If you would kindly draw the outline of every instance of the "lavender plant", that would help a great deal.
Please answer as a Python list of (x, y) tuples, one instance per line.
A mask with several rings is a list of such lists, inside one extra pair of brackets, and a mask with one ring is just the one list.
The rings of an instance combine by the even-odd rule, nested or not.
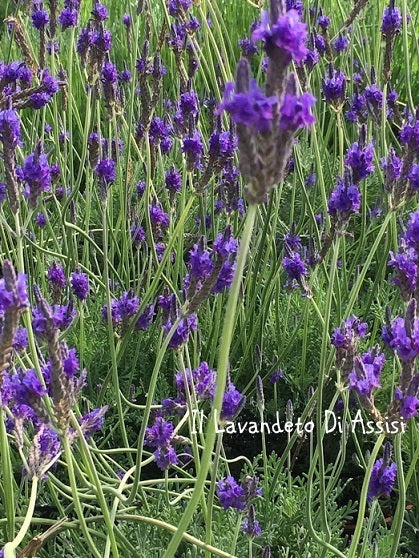
[(418, 109), (417, 104), (417, 11), (412, 0), (343, 3), (338, 0), (271, 0), (265, 3), (176, 0), (105, 2), (78, 0), (25, 0), (0, 6), (0, 347), (0, 556), (191, 557), (277, 557), (403, 558), (417, 554), (415, 535), (418, 505), (419, 315)]

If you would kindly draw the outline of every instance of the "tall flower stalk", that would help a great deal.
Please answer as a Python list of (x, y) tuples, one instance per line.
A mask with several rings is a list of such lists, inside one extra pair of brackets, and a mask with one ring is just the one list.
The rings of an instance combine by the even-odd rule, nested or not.
[[(230, 352), (234, 329), (237, 305), (246, 261), (259, 204), (265, 202), (269, 193), (283, 178), (287, 162), (291, 154), (293, 138), (297, 130), (311, 125), (315, 120), (310, 110), (315, 100), (308, 92), (298, 96), (295, 76), (287, 70), (292, 60), (299, 62), (305, 56), (306, 25), (300, 22), (298, 13), (294, 10), (286, 11), (282, 1), (273, 0), (269, 12), (263, 12), (261, 23), (253, 32), (254, 40), (263, 42), (269, 60), (264, 94), (251, 77), (248, 60), (242, 58), (237, 67), (235, 83), (226, 83), (224, 97), (216, 112), (227, 111), (237, 126), (240, 168), (243, 178), (246, 182), (245, 194), (249, 204), (243, 228), (234, 276), (228, 297), (218, 354), (217, 379), (215, 394), (205, 436), (205, 446), (193, 492), (178, 527), (165, 553), (165, 558), (173, 557), (192, 518), (201, 496), (211, 463), (228, 373)], [(289, 35), (283, 35), (284, 29), (291, 30)]]

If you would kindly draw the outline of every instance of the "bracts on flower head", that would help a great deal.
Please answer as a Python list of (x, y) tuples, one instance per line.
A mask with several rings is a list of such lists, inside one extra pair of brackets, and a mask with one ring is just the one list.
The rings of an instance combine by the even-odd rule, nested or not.
[(390, 0), (389, 4), (385, 9), (383, 14), (381, 30), (385, 43), (385, 50), (383, 70), (382, 78), (385, 83), (388, 83), (391, 77), (392, 69), (391, 64), (393, 56), (393, 51), (395, 38), (402, 24), (402, 16), (399, 8), (395, 6), (395, 0)]
[(10, 16), (4, 20), (6, 24), (11, 24), (14, 30), (13, 37), (17, 45), (22, 52), (25, 61), (28, 67), (35, 73), (37, 68), (37, 64), (33, 58), (31, 50), (24, 30), (20, 21), (16, 17)]
[(20, 121), (18, 114), (12, 107), (11, 100), (9, 96), (6, 100), (5, 109), (0, 111), (0, 141), (3, 145), (3, 160), (4, 164), (6, 189), (8, 194), (11, 211), (15, 214), (19, 211), (20, 204), (18, 184), (16, 173), (15, 149), (20, 143), (21, 138)]
[(297, 95), (295, 74), (290, 73), (284, 84), (284, 94), (281, 99), (274, 95), (266, 96), (258, 87), (255, 80), (250, 79), (250, 68), (247, 59), (241, 58), (238, 64), (235, 84), (230, 83), (226, 84), (224, 97), (217, 110), (219, 114), (223, 109), (230, 113), (232, 120), (237, 124), (240, 170), (247, 184), (246, 196), (251, 203), (261, 203), (266, 200), (266, 196), (283, 177), (288, 160), (291, 154), (293, 137), (296, 131), (304, 126), (308, 127), (315, 121), (310, 109), (316, 100), (308, 93)]
[(371, 502), (373, 498), (377, 498), (383, 495), (389, 497), (397, 476), (397, 466), (395, 462), (390, 463), (392, 450), (391, 443), (387, 441), (384, 447), (383, 458), (378, 459), (375, 463), (373, 467), (367, 496), (369, 501)]
[(42, 296), (39, 289), (35, 284), (34, 291), (39, 311), (43, 316), (45, 320), (45, 336), (47, 343), (50, 360), (50, 394), (53, 401), (56, 421), (58, 428), (64, 432), (68, 431), (70, 420), (71, 409), (79, 396), (85, 380), (85, 376), (83, 373), (77, 380), (74, 375), (78, 370), (78, 362), (75, 356), (74, 351), (70, 352), (66, 344), (59, 341), (59, 331), (54, 323), (52, 310), (49, 304)]
[(45, 480), (47, 471), (56, 463), (61, 453), (61, 445), (57, 433), (51, 428), (47, 424), (41, 423), (37, 432), (34, 437), (28, 452), (27, 465), (28, 469), (26, 473), (29, 479), (35, 477), (41, 480)]

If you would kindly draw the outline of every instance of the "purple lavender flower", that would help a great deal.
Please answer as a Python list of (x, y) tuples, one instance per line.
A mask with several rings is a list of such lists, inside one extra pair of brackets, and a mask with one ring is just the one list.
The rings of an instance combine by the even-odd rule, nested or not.
[(407, 246), (413, 248), (419, 255), (419, 210), (410, 214), (410, 218), (407, 224), (407, 228), (404, 236)]
[(188, 170), (199, 169), (201, 165), (201, 159), (203, 152), (203, 144), (202, 137), (199, 131), (195, 130), (194, 132), (184, 137), (182, 144), (182, 152), (186, 155), (187, 163)]
[(233, 281), (234, 277), (234, 273), (236, 268), (236, 263), (234, 258), (230, 257), (223, 265), (219, 274), (216, 282), (213, 288), (213, 293), (220, 293), (226, 290), (229, 290)]
[(93, 434), (98, 431), (102, 429), (103, 425), (105, 419), (104, 416), (109, 406), (103, 406), (105, 407), (95, 409), (79, 418), (80, 427), (84, 435), (86, 440), (90, 439)]
[(286, 130), (294, 133), (299, 129), (303, 127), (310, 128), (315, 121), (315, 118), (311, 112), (311, 108), (314, 104), (316, 99), (310, 93), (304, 93), (300, 96), (286, 93), (283, 100), (280, 110), (280, 118), (279, 123), (282, 130)]
[(40, 141), (34, 152), (25, 159), (23, 167), (17, 168), (17, 174), (20, 180), (25, 183), (25, 189), (24, 194), (28, 197), (31, 207), (35, 208), (38, 202), (39, 197), (43, 191), (50, 191), (52, 182), (51, 175), (52, 170), (48, 160), (48, 156), (44, 153), (43, 146)]
[(341, 70), (330, 67), (328, 73), (324, 79), (322, 79), (322, 90), (325, 97), (326, 102), (338, 107), (343, 103), (345, 98), (346, 82), (346, 76)]
[(116, 67), (112, 62), (109, 61), (104, 63), (101, 74), (102, 76), (102, 82), (112, 84), (116, 84), (118, 79), (118, 73)]
[(93, 33), (92, 39), (92, 43), (99, 53), (105, 54), (109, 52), (112, 44), (112, 37), (111, 33), (108, 29), (104, 30), (102, 27), (100, 30)]
[(220, 416), (220, 420), (225, 421), (233, 421), (242, 409), (246, 401), (246, 397), (241, 393), (237, 389), (231, 381), (228, 381), (224, 394), (222, 408)]
[(301, 17), (303, 15), (304, 7), (303, 0), (286, 0), (285, 5), (286, 5), (286, 9), (287, 11), (292, 10), (296, 10)]
[(419, 164), (413, 164), (409, 172), (408, 177), (410, 183), (411, 189), (412, 187), (413, 192), (415, 192), (419, 191)]
[(179, 109), (183, 118), (187, 120), (190, 115), (196, 116), (198, 113), (198, 97), (196, 93), (192, 90), (185, 92), (180, 95), (179, 105)]
[(71, 28), (76, 26), (78, 19), (78, 10), (69, 6), (63, 9), (60, 14), (58, 20), (63, 29)]
[[(139, 309), (139, 300), (137, 296), (135, 296), (132, 290), (128, 291), (125, 291), (119, 300), (111, 299), (111, 318), (114, 326), (129, 319), (135, 315)], [(105, 322), (108, 322), (108, 306), (105, 305), (102, 309), (102, 315)]]
[(365, 87), (364, 94), (366, 100), (369, 107), (370, 107), (374, 114), (377, 114), (382, 108), (383, 94), (380, 88), (374, 83)]
[(419, 318), (415, 317), (412, 324), (407, 325), (405, 319), (401, 317), (397, 317), (389, 326), (383, 326), (382, 331), (382, 339), (391, 349), (395, 350), (400, 357), (405, 362), (418, 356), (419, 356)]
[(318, 50), (316, 48), (314, 49), (308, 49), (307, 52), (306, 56), (304, 60), (304, 64), (306, 65), (309, 70), (312, 70), (317, 63), (318, 63), (320, 58)]
[(248, 516), (243, 521), (242, 525), (242, 529), (248, 536), (252, 538), (260, 536), (262, 532), (259, 522), (255, 518), (255, 513), (254, 506), (250, 504), (248, 512)]
[(321, 55), (325, 53), (326, 49), (326, 44), (325, 40), (323, 36), (316, 33), (314, 35), (314, 45), (316, 49)]
[(135, 324), (135, 329), (145, 331), (151, 324), (153, 320), (155, 313), (154, 305), (150, 304), (145, 309), (140, 315), (136, 323)]
[(203, 240), (199, 244), (195, 244), (189, 253), (190, 257), (189, 258), (188, 266), (190, 275), (197, 279), (206, 279), (210, 274), (213, 268), (213, 264), (209, 250), (204, 249)]
[(374, 158), (374, 147), (372, 142), (362, 147), (358, 142), (354, 142), (351, 147), (346, 151), (345, 164), (352, 168), (352, 176), (354, 184), (358, 184), (363, 179), (373, 172), (375, 168), (372, 162)]
[(415, 380), (415, 376), (411, 383), (412, 389), (409, 386), (407, 395), (403, 395), (400, 389), (396, 387), (395, 393), (395, 397), (396, 401), (400, 401), (400, 414), (406, 421), (418, 415), (419, 404), (419, 400), (416, 395), (417, 391), (417, 382), (418, 384), (417, 372), (416, 377), (416, 383)]
[(157, 229), (168, 228), (170, 224), (170, 218), (169, 214), (164, 211), (160, 203), (155, 199), (151, 205), (150, 203), (149, 210), (150, 218), (151, 222), (155, 227)]
[(384, 451), (384, 457), (377, 460), (374, 464), (370, 481), (368, 493), (368, 497), (369, 501), (382, 495), (389, 497), (395, 482), (397, 474), (397, 466), (395, 462), (390, 464), (390, 459), (391, 447), (389, 442), (387, 442)]
[(252, 39), (255, 42), (260, 41), (264, 42), (266, 52), (270, 57), (274, 52), (278, 52), (284, 64), (288, 64), (293, 60), (297, 63), (301, 63), (305, 58), (307, 51), (306, 45), (307, 33), (307, 28), (305, 23), (301, 22), (299, 13), (296, 10), (292, 9), (281, 15), (280, 14), (276, 22), (272, 22), (269, 13), (263, 10), (260, 24), (253, 30)]
[(137, 224), (133, 224), (130, 229), (131, 238), (135, 246), (140, 246), (144, 241), (146, 237), (146, 234), (144, 229), (141, 225)]
[(107, 19), (108, 17), (108, 12), (107, 7), (100, 3), (101, 2), (96, 2), (91, 13), (97, 21), (103, 21)]
[(308, 275), (308, 270), (306, 262), (302, 259), (301, 255), (297, 252), (290, 252), (289, 255), (283, 258), (282, 263), (284, 270), (288, 274), (287, 286), (292, 286), (295, 282), (299, 283), (304, 276)]
[(170, 0), (169, 2), (168, 11), (169, 9), (169, 14), (174, 17), (182, 17), (184, 14), (186, 12), (191, 8), (192, 4), (192, 0)]
[(188, 33), (193, 33), (200, 29), (201, 25), (199, 21), (195, 16), (191, 16), (187, 21), (185, 24), (186, 29), (190, 32)]
[(131, 17), (129, 13), (125, 13), (123, 16), (122, 20), (124, 25), (128, 28), (131, 26), (132, 22)]
[(258, 49), (255, 43), (247, 37), (238, 40), (238, 44), (241, 50), (243, 56), (249, 59), (258, 52)]
[(329, 210), (328, 211), (330, 215), (341, 217), (343, 220), (347, 220), (351, 214), (358, 213), (360, 207), (361, 195), (356, 185), (347, 185), (344, 180), (339, 179), (335, 189), (330, 196), (328, 206)]
[(19, 327), (16, 331), (14, 338), (13, 344), (13, 348), (19, 353), (25, 349), (28, 348), (28, 338), (27, 331), (25, 327)]
[(339, 35), (333, 42), (333, 47), (336, 53), (341, 53), (348, 49), (349, 44), (349, 40), (347, 36), (345, 35)]
[(57, 432), (47, 425), (43, 423), (41, 423), (33, 439), (31, 450), (29, 453), (27, 462), (28, 468), (25, 472), (30, 479), (34, 476), (46, 481), (48, 477), (46, 471), (51, 467), (60, 451), (61, 445)]
[(178, 462), (178, 458), (176, 453), (172, 445), (169, 444), (165, 446), (157, 448), (153, 454), (156, 464), (160, 470), (164, 471), (168, 469), (172, 465), (176, 465)]
[(216, 159), (219, 166), (224, 167), (234, 156), (238, 143), (237, 136), (228, 131), (222, 132), (212, 132), (209, 141), (209, 155)]
[(87, 28), (82, 28), (77, 39), (77, 49), (78, 55), (79, 53), (83, 61), (87, 55), (89, 48), (93, 45), (94, 37), (94, 33), (91, 29)]
[(41, 30), (45, 28), (49, 21), (48, 13), (44, 10), (42, 6), (42, 2), (34, 3), (31, 15), (33, 25), (37, 30)]
[(403, 145), (408, 145), (416, 155), (418, 155), (419, 149), (419, 118), (414, 121), (410, 118), (408, 122), (403, 126), (399, 133), (400, 140)]
[(153, 455), (154, 455), (157, 466), (162, 470), (166, 470), (172, 465), (177, 464), (177, 458), (175, 450), (171, 444), (173, 437), (174, 428), (173, 424), (167, 421), (162, 416), (157, 416), (152, 427), (148, 427), (146, 430), (145, 445), (157, 448)]
[(38, 401), (47, 393), (44, 387), (40, 381), (35, 370), (33, 369), (29, 369), (24, 372), (20, 371), (12, 376), (12, 381), (13, 397), (17, 404), (22, 405), (27, 405), (33, 407), (37, 401)]
[(330, 24), (330, 19), (328, 16), (321, 14), (320, 14), (317, 20), (317, 23), (322, 30), (325, 31), (327, 30)]
[(213, 245), (213, 251), (219, 256), (223, 258), (227, 258), (231, 255), (236, 255), (238, 248), (238, 242), (236, 238), (232, 234), (232, 230), (229, 225), (224, 232), (219, 234)]
[(156, 448), (160, 446), (164, 446), (172, 440), (174, 428), (173, 424), (167, 421), (161, 416), (157, 416), (153, 425), (153, 426), (146, 428), (145, 443), (149, 446)]
[(331, 337), (331, 343), (337, 348), (341, 348), (348, 349), (354, 343), (357, 338), (365, 338), (367, 331), (367, 324), (355, 316), (351, 316), (345, 320), (340, 328), (335, 328)]
[[(188, 341), (190, 333), (197, 330), (197, 319), (195, 315), (193, 315), (186, 318), (182, 319), (174, 333), (169, 343), (169, 347), (176, 350), (183, 346)], [(162, 327), (167, 335), (171, 329), (173, 325), (171, 318), (170, 317)]]
[(370, 350), (359, 357), (355, 357), (354, 370), (348, 375), (349, 383), (349, 388), (357, 392), (361, 396), (370, 397), (374, 388), (380, 387), (380, 378), (383, 367), (386, 361), (384, 354), (380, 353), (376, 350)]
[(281, 370), (277, 370), (270, 375), (270, 379), (271, 383), (275, 384), (285, 377), (284, 374), (285, 373)]
[(401, 27), (402, 23), (402, 17), (400, 9), (394, 5), (393, 1), (390, 5), (385, 8), (383, 15), (381, 29), (382, 34), (388, 34), (392, 35), (397, 33)]
[(391, 193), (394, 187), (396, 181), (400, 178), (402, 171), (403, 163), (401, 159), (397, 156), (393, 147), (389, 151), (387, 158), (382, 157), (381, 162), (381, 167), (384, 171), (385, 177), (385, 188), (387, 192)]
[(169, 192), (173, 194), (181, 192), (181, 183), (182, 183), (180, 174), (178, 170), (173, 166), (165, 173), (165, 185)]
[(0, 317), (2, 318), (6, 310), (14, 306), (20, 311), (29, 306), (26, 275), (20, 272), (17, 275), (16, 286), (16, 290), (12, 291), (8, 289), (8, 285), (3, 277), (0, 280)]
[(89, 281), (87, 275), (83, 273), (80, 269), (78, 269), (72, 273), (71, 278), (71, 284), (72, 290), (75, 296), (81, 301), (85, 300), (89, 293)]
[(116, 162), (112, 159), (102, 159), (98, 164), (95, 170), (96, 173), (100, 179), (102, 181), (106, 184), (114, 183), (116, 176)]
[(364, 115), (365, 110), (366, 106), (366, 100), (363, 94), (356, 91), (353, 96), (349, 102), (349, 110), (345, 112), (345, 115), (348, 120), (353, 123), (357, 122), (359, 118)]
[(416, 287), (418, 279), (418, 260), (416, 252), (412, 248), (402, 249), (403, 251), (395, 254), (390, 250), (390, 259), (387, 265), (394, 267), (396, 273), (396, 277), (392, 278), (392, 282), (399, 287), (403, 297), (405, 300), (409, 300)]
[(63, 266), (54, 261), (48, 270), (47, 274), (50, 284), (55, 288), (62, 290), (66, 287), (67, 282)]
[[(71, 303), (67, 305), (56, 305), (52, 306), (52, 317), (54, 326), (56, 329), (63, 330), (67, 329), (71, 324), (76, 314), (76, 312)], [(36, 307), (32, 310), (33, 316), (32, 325), (34, 332), (38, 335), (43, 335), (46, 330), (47, 321), (43, 313)]]
[(236, 509), (239, 511), (244, 511), (246, 504), (244, 496), (244, 491), (243, 489), (232, 476), (228, 476), (223, 480), (218, 481), (216, 490), (221, 506), (226, 510), (231, 507)]
[(137, 197), (142, 197), (145, 191), (146, 187), (146, 183), (143, 181), (138, 181), (137, 185), (136, 186), (136, 193)]
[[(167, 154), (170, 150), (172, 141), (170, 135), (171, 137), (172, 130), (170, 126), (159, 117), (154, 117), (150, 123), (149, 136), (150, 141), (153, 145), (157, 145), (160, 143), (163, 152)], [(169, 142), (166, 145), (165, 141)]]
[(228, 112), (234, 122), (239, 123), (252, 128), (258, 132), (264, 132), (271, 128), (274, 115), (274, 106), (279, 102), (276, 96), (266, 97), (257, 85), (255, 80), (251, 80), (249, 90), (245, 93), (233, 93), (234, 89), (234, 83), (228, 82), (225, 87), (224, 97), (217, 109), (215, 113), (220, 114), (224, 110)]
[(47, 224), (47, 219), (44, 213), (42, 212), (38, 212), (35, 218), (35, 221), (34, 221), (37, 226), (41, 228), (45, 228)]
[(123, 83), (129, 83), (131, 79), (132, 75), (130, 71), (126, 68), (124, 68), (124, 69), (119, 75), (119, 77)]
[(61, 348), (61, 356), (63, 367), (64, 372), (68, 379), (73, 379), (80, 370), (79, 361), (76, 352), (74, 348), (70, 349), (69, 350), (65, 344)]
[[(188, 384), (190, 390), (193, 386), (198, 399), (200, 401), (211, 399), (214, 397), (216, 384), (216, 371), (210, 368), (206, 362), (202, 362), (197, 368), (191, 371), (188, 369), (185, 370), (185, 374)], [(175, 380), (179, 396), (184, 399), (186, 395), (185, 384), (185, 378), (183, 372), (177, 372), (175, 376)]]

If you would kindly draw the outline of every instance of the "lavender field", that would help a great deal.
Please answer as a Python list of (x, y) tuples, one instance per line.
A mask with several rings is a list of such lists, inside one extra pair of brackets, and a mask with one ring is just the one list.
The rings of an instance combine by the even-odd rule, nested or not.
[(102, 0), (0, 0), (0, 558), (419, 558), (419, 0)]

